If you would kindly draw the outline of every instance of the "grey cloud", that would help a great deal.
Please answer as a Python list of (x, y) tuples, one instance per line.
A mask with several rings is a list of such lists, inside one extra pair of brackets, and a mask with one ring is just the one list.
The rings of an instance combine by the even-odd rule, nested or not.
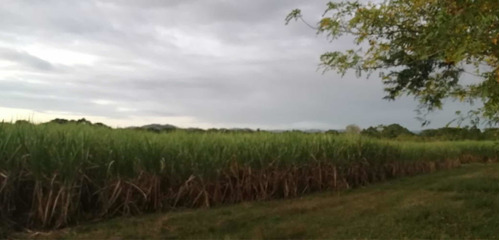
[[(292, 127), (315, 128), (338, 128), (354, 122), (364, 127), (381, 123), (398, 122), (413, 129), (418, 129), (420, 124), (415, 118), (414, 108), (418, 105), (412, 98), (405, 98), (392, 102), (383, 101), (383, 86), (375, 74), (367, 79), (348, 74), (343, 78), (332, 72), (324, 74), (318, 71), (319, 55), (327, 50), (352, 48), (352, 39), (346, 38), (331, 42), (300, 22), (285, 26), (284, 18), (293, 8), (301, 8), (309, 21), (314, 23), (325, 9), (325, 2), (283, 1), (170, 1), (148, 0), (143, 1), (121, 0), (72, 2), (60, 0), (45, 1), (8, 1), (0, 7), (0, 53), (3, 59), (18, 63), (17, 74), (2, 75), (0, 68), (0, 107), (25, 108), (40, 111), (61, 111), (124, 119), (140, 116), (157, 117), (188, 116), (198, 122), (224, 127), (242, 127), (281, 128)], [(51, 49), (58, 49), (87, 54), (96, 59), (90, 64), (56, 64), (19, 50), (34, 44)], [(465, 108), (458, 104), (450, 103), (446, 111), (435, 114), (436, 126), (442, 125), (446, 119), (452, 118), (454, 110)]]
[(46, 71), (54, 69), (54, 66), (49, 62), (32, 55), (29, 54), (23, 51), (18, 51), (6, 48), (0, 48), (0, 59), (7, 60), (15, 63), (20, 65), (22, 67), (26, 67), (35, 70)]

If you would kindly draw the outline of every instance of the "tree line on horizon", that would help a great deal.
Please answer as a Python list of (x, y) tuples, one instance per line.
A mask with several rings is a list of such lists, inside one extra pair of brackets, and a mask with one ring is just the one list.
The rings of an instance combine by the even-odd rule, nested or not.
[[(474, 126), (456, 127), (445, 127), (434, 129), (427, 129), (417, 132), (411, 131), (397, 123), (387, 125), (382, 125), (373, 126), (363, 129), (353, 124), (348, 125), (345, 130), (336, 130), (332, 129), (324, 131), (284, 130), (267, 130), (244, 128), (212, 128), (208, 129), (194, 128), (182, 128), (169, 124), (152, 124), (136, 127), (129, 127), (126, 129), (159, 133), (167, 133), (172, 131), (203, 132), (234, 133), (272, 132), (289, 132), (312, 133), (320, 133), (337, 135), (344, 134), (358, 134), (364, 136), (381, 139), (412, 140), (498, 140), (499, 128), (486, 128), (482, 130)], [(70, 120), (57, 118), (43, 124), (75, 124), (102, 127), (111, 129), (111, 127), (99, 122), (94, 123), (84, 118), (76, 120)], [(28, 121), (24, 120), (18, 120), (14, 124), (33, 124)]]

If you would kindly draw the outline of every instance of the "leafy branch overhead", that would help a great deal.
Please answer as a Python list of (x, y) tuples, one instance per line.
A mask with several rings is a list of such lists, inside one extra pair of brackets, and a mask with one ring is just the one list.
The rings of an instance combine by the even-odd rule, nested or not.
[[(415, 96), (426, 111), (441, 109), (444, 99), (449, 98), (470, 102), (480, 100), (483, 104), (474, 111), (492, 123), (498, 123), (498, 79), (499, 75), (498, 60), (498, 1), (494, 0), (477, 1), (473, 0), (389, 0), (382, 3), (361, 3), (357, 1), (346, 1), (338, 3), (329, 2), (322, 18), (314, 27), (319, 33), (323, 33), (333, 40), (345, 35), (353, 36), (358, 48), (344, 51), (326, 52), (320, 56), (321, 64), (325, 70), (334, 70), (341, 74), (353, 69), (359, 74), (364, 73), (380, 72), (381, 79), (385, 85), (386, 99), (392, 100), (402, 95)], [(301, 10), (295, 9), (286, 18), (287, 25), (292, 19), (303, 21)]]

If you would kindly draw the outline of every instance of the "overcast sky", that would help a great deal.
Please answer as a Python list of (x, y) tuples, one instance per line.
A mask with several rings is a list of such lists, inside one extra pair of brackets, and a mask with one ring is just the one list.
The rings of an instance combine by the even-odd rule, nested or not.
[[(342, 77), (333, 72), (322, 73), (318, 68), (320, 54), (326, 51), (353, 48), (352, 40), (346, 39), (332, 42), (300, 22), (285, 25), (284, 18), (292, 9), (300, 8), (308, 21), (316, 23), (326, 6), (324, 1), (260, 0), (234, 1), (164, 1), (160, 0), (82, 1), (36, 1), (4, 0), (0, 6), (0, 118), (8, 121), (29, 118), (35, 121), (45, 121), (55, 118), (86, 118), (92, 121), (101, 121), (112, 126), (144, 125), (150, 123), (168, 123), (183, 127), (245, 127), (271, 129), (302, 128), (341, 129), (352, 123), (364, 128), (372, 125), (398, 123), (413, 130), (421, 129), (415, 113), (418, 103), (411, 98), (403, 98), (390, 102), (383, 99), (383, 86), (377, 74), (370, 77), (355, 78), (352, 73)], [(466, 108), (462, 104), (450, 102), (445, 105), (445, 109), (430, 116), (431, 127), (441, 127), (454, 118), (454, 112)]]

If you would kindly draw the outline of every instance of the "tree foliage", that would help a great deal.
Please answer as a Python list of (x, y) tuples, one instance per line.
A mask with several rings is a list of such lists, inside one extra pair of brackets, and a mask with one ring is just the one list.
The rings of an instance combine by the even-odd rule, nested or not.
[(380, 125), (376, 127), (370, 127), (361, 131), (361, 134), (364, 135), (372, 137), (381, 138), (396, 138), (402, 136), (411, 136), (416, 135), (406, 128), (398, 124), (389, 124), (391, 125), (383, 126), (385, 125)]
[(90, 121), (84, 118), (83, 118), (76, 120), (70, 120), (58, 118), (56, 118), (44, 124), (75, 124), (90, 125), (108, 128), (110, 128), (110, 127), (104, 124), (99, 122), (95, 123), (93, 123)]
[(361, 131), (360, 127), (354, 124), (349, 124), (351, 125), (346, 126), (345, 132), (348, 134), (359, 134)]
[(444, 127), (437, 129), (427, 129), (420, 132), (419, 136), (426, 139), (445, 140), (498, 140), (498, 128), (489, 128), (484, 130), (482, 133), (480, 129), (473, 127), (458, 128), (448, 127)]
[[(492, 123), (498, 123), (498, 0), (387, 0), (382, 3), (362, 3), (357, 1), (329, 2), (322, 19), (317, 24), (318, 33), (324, 33), (333, 40), (345, 35), (353, 36), (357, 47), (349, 50), (326, 52), (320, 58), (322, 66), (327, 70), (334, 70), (344, 75), (347, 70), (354, 69), (357, 74), (379, 72), (382, 80), (385, 85), (386, 99), (393, 100), (402, 95), (410, 95), (419, 100), (421, 109), (425, 112), (441, 109), (444, 99), (451, 98), (471, 103), (480, 99), (483, 105), (472, 111), (472, 115), (480, 116)], [(287, 23), (293, 19), (303, 20), (300, 9), (295, 9), (286, 18)]]
[(362, 135), (374, 138), (391, 139), (401, 140), (424, 141), (432, 140), (445, 141), (470, 140), (488, 140), (493, 141), (498, 140), (498, 128), (487, 128), (482, 131), (478, 128), (473, 126), (471, 127), (446, 127), (435, 129), (425, 129), (417, 134), (410, 131), (406, 128), (398, 124), (391, 124), (389, 125), (384, 125), (372, 126), (362, 130), (360, 135)]

